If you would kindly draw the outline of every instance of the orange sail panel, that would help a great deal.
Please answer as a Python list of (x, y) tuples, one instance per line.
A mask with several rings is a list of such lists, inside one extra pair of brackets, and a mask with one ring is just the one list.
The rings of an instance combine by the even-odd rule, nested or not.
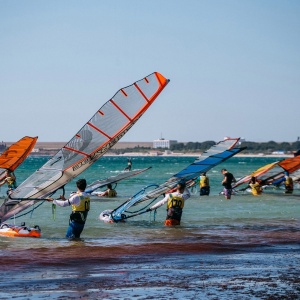
[(0, 168), (5, 169), (9, 169), (10, 171), (14, 171), (26, 158), (29, 155), (33, 148), (36, 142), (38, 137), (33, 137), (25, 136), (17, 142), (13, 144), (1, 154), (0, 159)]
[(0, 155), (0, 181), (4, 179), (6, 170), (9, 169), (10, 171), (14, 171), (26, 158), (29, 155), (33, 148), (36, 142), (38, 137), (33, 137), (25, 136), (17, 142), (13, 144)]

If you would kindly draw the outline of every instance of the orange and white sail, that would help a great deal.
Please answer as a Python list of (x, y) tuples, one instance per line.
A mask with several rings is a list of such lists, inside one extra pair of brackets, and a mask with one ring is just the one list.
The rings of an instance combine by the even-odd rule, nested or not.
[(0, 181), (4, 179), (6, 170), (9, 170), (13, 172), (27, 157), (31, 152), (35, 145), (38, 138), (39, 137), (33, 137), (25, 136), (17, 142), (13, 144), (3, 152), (0, 156)]
[(170, 81), (158, 72), (155, 72), (128, 86), (121, 89), (97, 111), (92, 117), (74, 136), (69, 142), (56, 153), (53, 157), (15, 189), (0, 209), (0, 218), (2, 222), (18, 214), (33, 205), (37, 199), (42, 199), (51, 195), (85, 170), (106, 153), (110, 148), (116, 144), (147, 110)]

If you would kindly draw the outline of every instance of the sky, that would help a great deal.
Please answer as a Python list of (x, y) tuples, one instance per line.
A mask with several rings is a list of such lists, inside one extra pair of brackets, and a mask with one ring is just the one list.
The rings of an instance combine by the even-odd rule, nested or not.
[(120, 89), (156, 71), (168, 78), (170, 82), (146, 113), (121, 140), (125, 142), (147, 142), (162, 138), (186, 142), (220, 141), (226, 136), (244, 138), (248, 141), (261, 142), (295, 142), (300, 134), (299, 118), (300, 100), (300, 0), (254, 0), (249, 1), (231, 0), (153, 0), (149, 1), (133, 0), (113, 0), (109, 1), (75, 0), (30, 1), (0, 0), (0, 84), (1, 120), (0, 141), (14, 142), (25, 136), (38, 136), (40, 142), (69, 141), (100, 107)]

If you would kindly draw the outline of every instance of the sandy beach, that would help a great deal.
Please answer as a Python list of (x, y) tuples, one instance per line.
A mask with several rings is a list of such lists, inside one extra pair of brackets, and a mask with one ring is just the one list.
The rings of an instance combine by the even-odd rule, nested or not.
[[(60, 250), (47, 251), (46, 257), (43, 249), (13, 251), (7, 256), (5, 251), (1, 251), (2, 270), (7, 274), (0, 279), (1, 290), (0, 299), (40, 299), (44, 298), (55, 299), (299, 299), (300, 289), (299, 252), (300, 248), (299, 244), (274, 246), (270, 245), (245, 245), (244, 247), (228, 245), (186, 243), (182, 245), (178, 243), (167, 244), (155, 243), (147, 246), (97, 247), (88, 247), (82, 240)], [(90, 253), (85, 258), (79, 253), (79, 249)]]

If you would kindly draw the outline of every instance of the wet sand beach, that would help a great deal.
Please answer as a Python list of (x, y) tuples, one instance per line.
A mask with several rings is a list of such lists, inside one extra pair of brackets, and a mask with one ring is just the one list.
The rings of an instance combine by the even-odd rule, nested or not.
[(176, 244), (157, 243), (141, 246), (94, 247), (88, 246), (82, 241), (73, 242), (67, 247), (49, 250), (44, 248), (25, 250), (1, 251), (1, 264), (4, 275), (0, 281), (0, 299), (41, 299), (45, 298), (56, 299), (299, 299), (300, 289), (299, 265), (300, 259), (300, 244), (262, 245), (244, 245), (243, 247), (223, 244), (174, 243)]

